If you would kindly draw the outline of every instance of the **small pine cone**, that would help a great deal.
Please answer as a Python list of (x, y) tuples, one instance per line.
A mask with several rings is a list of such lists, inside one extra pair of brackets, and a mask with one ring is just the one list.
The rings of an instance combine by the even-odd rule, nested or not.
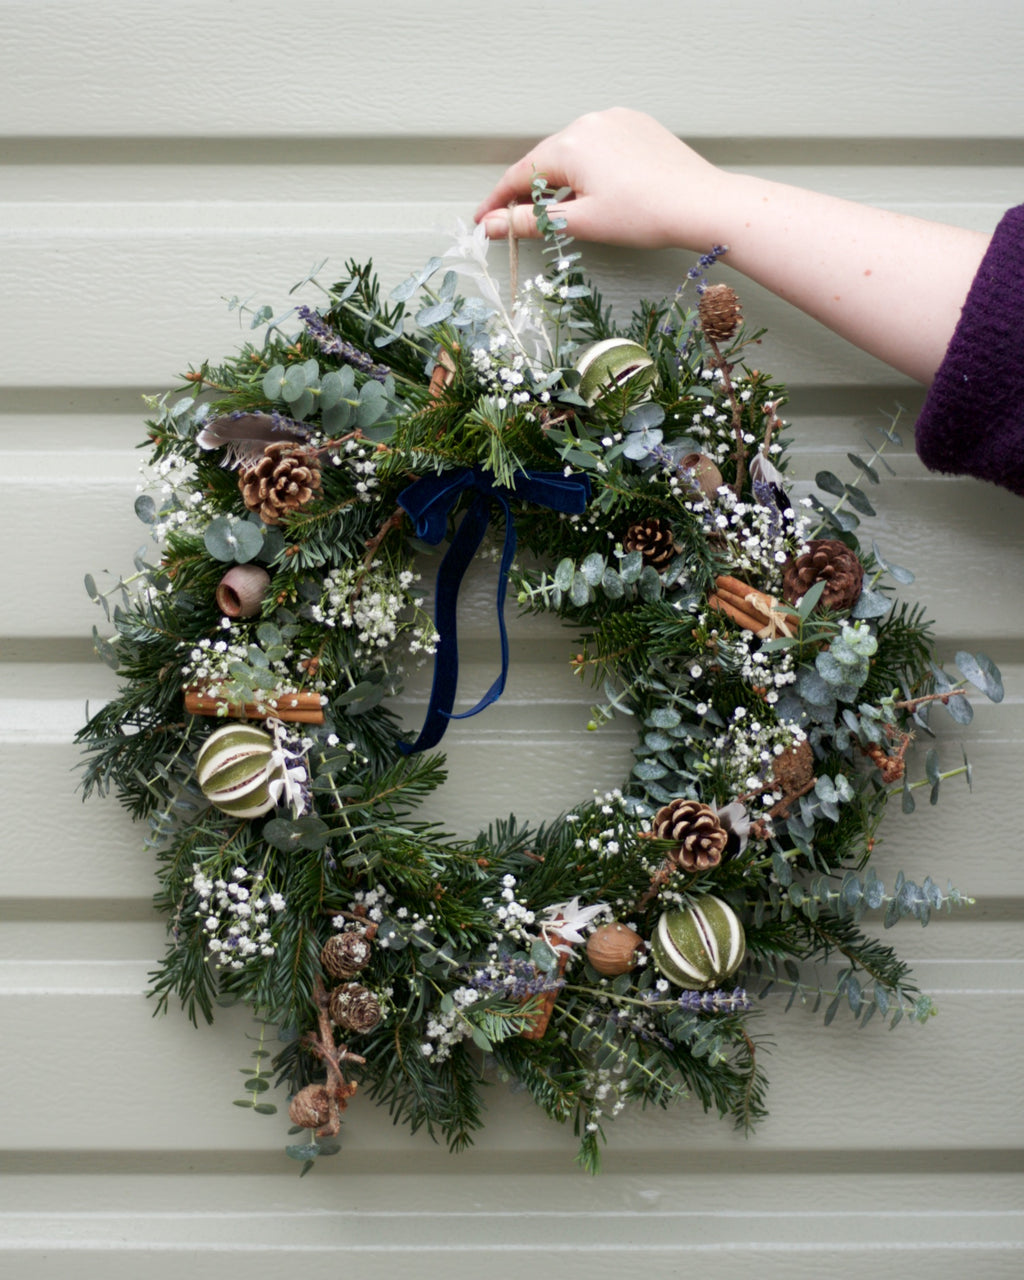
[(706, 287), (700, 296), (698, 307), (701, 326), (706, 337), (717, 343), (725, 342), (734, 335), (742, 319), (742, 313), (737, 294), (728, 284), (717, 284)]
[(344, 1030), (356, 1033), (364, 1033), (370, 1031), (381, 1021), (382, 1011), (378, 998), (372, 991), (358, 983), (349, 983), (332, 991), (329, 1004), (330, 1015), (334, 1022)]
[(265, 524), (274, 525), (287, 513), (298, 509), (319, 495), (321, 486), (320, 468), (314, 452), (292, 442), (274, 442), (266, 446), (263, 458), (253, 465), (240, 470), (238, 483), (246, 508), (258, 513)]
[(314, 1084), (305, 1087), (296, 1094), (289, 1105), (289, 1116), (293, 1124), (310, 1129), (317, 1129), (328, 1124), (331, 1119), (331, 1104), (329, 1091), (324, 1085)]
[(650, 565), (659, 570), (667, 565), (676, 553), (676, 548), (671, 525), (665, 520), (654, 517), (632, 524), (627, 530), (623, 542), (624, 549), (628, 552), (640, 550), (644, 565)]
[(679, 798), (657, 811), (654, 817), (652, 832), (658, 838), (672, 841), (676, 847), (669, 851), (668, 857), (675, 865), (689, 872), (707, 870), (719, 865), (728, 840), (728, 833), (711, 807), (696, 801)]
[(814, 778), (814, 754), (809, 742), (803, 740), (776, 758), (773, 767), (773, 781), (776, 787), (783, 792), (783, 796), (792, 796), (801, 792)]
[(863, 568), (855, 553), (842, 542), (832, 539), (813, 539), (808, 544), (808, 552), (788, 562), (783, 572), (783, 595), (789, 603), (796, 605), (813, 585), (824, 580), (826, 584), (821, 600), (822, 606), (832, 612), (850, 608), (860, 596), (863, 582)]
[(349, 931), (329, 937), (322, 950), (320, 958), (321, 964), (326, 973), (333, 978), (343, 980), (352, 977), (367, 965), (372, 953), (372, 946), (368, 938), (361, 931)]

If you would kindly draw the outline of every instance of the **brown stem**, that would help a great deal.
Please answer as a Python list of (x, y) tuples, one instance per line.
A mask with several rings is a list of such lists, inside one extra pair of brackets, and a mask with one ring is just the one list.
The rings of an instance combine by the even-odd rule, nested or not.
[(747, 448), (743, 439), (742, 422), (742, 411), (732, 383), (730, 373), (731, 367), (725, 360), (718, 345), (714, 339), (704, 334), (713, 354), (715, 367), (720, 371), (732, 411), (732, 423), (736, 444), (733, 456), (736, 462), (736, 480), (731, 487), (738, 498), (740, 497), (746, 480), (747, 468)]
[(348, 1100), (356, 1091), (356, 1082), (346, 1080), (341, 1064), (345, 1062), (365, 1063), (365, 1057), (348, 1052), (346, 1045), (336, 1046), (329, 1014), (329, 999), (322, 983), (318, 977), (314, 991), (318, 1015), (319, 1035), (313, 1031), (306, 1035), (303, 1042), (325, 1065), (327, 1077), (325, 1087), (329, 1098), (330, 1116), (327, 1122), (315, 1131), (318, 1137), (330, 1137), (338, 1134), (341, 1124), (341, 1112), (347, 1105)]
[(763, 412), (767, 419), (767, 424), (761, 450), (762, 454), (767, 461), (769, 455), (769, 449), (773, 433), (781, 422), (777, 413), (778, 401), (769, 401), (763, 407)]
[(963, 697), (968, 696), (962, 691), (958, 690), (917, 696), (916, 698), (900, 701), (893, 704), (895, 709), (909, 711), (912, 715), (919, 706), (935, 701), (939, 701), (944, 705), (948, 705), (950, 698), (958, 696)]
[(384, 522), (375, 534), (364, 543), (367, 549), (363, 562), (364, 569), (368, 569), (376, 552), (390, 531), (400, 526), (405, 514), (403, 508), (397, 506), (392, 513)]

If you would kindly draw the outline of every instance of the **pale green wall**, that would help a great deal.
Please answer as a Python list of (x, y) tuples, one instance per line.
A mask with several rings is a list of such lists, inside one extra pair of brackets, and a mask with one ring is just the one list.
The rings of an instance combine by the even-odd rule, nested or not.
[[(573, 1143), (499, 1086), (478, 1148), (454, 1159), (365, 1105), (349, 1110), (345, 1154), (300, 1183), (281, 1154), (283, 1124), (229, 1106), (246, 1024), (236, 1016), (196, 1033), (177, 1016), (153, 1022), (141, 993), (163, 940), (140, 836), (112, 806), (82, 806), (74, 792), (72, 732), (111, 685), (88, 648), (96, 613), (79, 585), (86, 570), (125, 569), (144, 536), (131, 514), (143, 391), (161, 390), (186, 363), (233, 350), (239, 330), (219, 299), (237, 293), (276, 303), (315, 260), (371, 256), (395, 280), (422, 262), (529, 141), (586, 110), (619, 102), (646, 108), (723, 164), (987, 231), (1024, 190), (1021, 87), (1024, 12), (1014, 0), (959, 5), (639, 2), (310, 4), (0, 3), (0, 240), (4, 358), (0, 363), (0, 489), (7, 533), (0, 603), (0, 762), (6, 831), (0, 846), (4, 923), (0, 936), (0, 1254), (12, 1279), (213, 1277), (234, 1264), (255, 1280), (301, 1266), (307, 1275), (518, 1276), (526, 1267), (571, 1277), (759, 1274), (765, 1278), (1018, 1276), (1021, 1263), (1022, 995), (1020, 788), (1024, 731), (1024, 505), (990, 486), (929, 476), (905, 450), (878, 497), (884, 538), (914, 570), (945, 650), (982, 647), (1002, 665), (1009, 694), (1001, 709), (981, 708), (972, 735), (976, 790), (888, 828), (879, 870), (948, 876), (980, 901), (969, 915), (900, 929), (900, 945), (943, 1011), (929, 1028), (854, 1031), (804, 1013), (773, 1014), (772, 1117), (750, 1141), (687, 1108), (617, 1121), (603, 1177), (594, 1182), (572, 1168)], [(569, 678), (562, 636), (532, 620), (517, 626), (512, 684), (500, 708), (450, 734), (454, 778), (436, 812), (464, 830), (511, 809), (538, 818), (618, 779), (629, 734), (583, 735), (588, 695)], [(792, 418), (805, 472), (841, 467), (879, 411), (920, 405), (920, 391), (750, 286), (741, 286), (748, 317), (771, 328), (762, 363), (792, 384)], [(666, 291), (689, 263), (682, 255), (601, 251), (587, 257), (615, 303)], [(488, 683), (485, 586), (477, 587), (466, 682)]]

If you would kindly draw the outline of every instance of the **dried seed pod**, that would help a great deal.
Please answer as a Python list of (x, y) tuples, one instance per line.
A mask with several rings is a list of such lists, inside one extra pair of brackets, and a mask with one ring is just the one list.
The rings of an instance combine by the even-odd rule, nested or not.
[(773, 781), (784, 796), (798, 794), (813, 780), (815, 767), (813, 751), (809, 742), (805, 739), (797, 743), (787, 751), (775, 758), (773, 769)]
[(372, 953), (372, 944), (363, 932), (355, 929), (330, 937), (324, 945), (320, 955), (321, 964), (326, 973), (336, 979), (347, 979), (352, 977), (367, 965)]
[(589, 936), (586, 946), (587, 958), (592, 967), (603, 976), (615, 976), (632, 971), (637, 965), (640, 952), (644, 945), (642, 937), (628, 926), (617, 922), (600, 926)]
[(317, 1129), (329, 1123), (331, 1116), (331, 1101), (328, 1089), (322, 1084), (311, 1084), (300, 1090), (294, 1097), (289, 1106), (289, 1116), (293, 1124), (310, 1129)]
[(692, 453), (685, 456), (679, 463), (679, 469), (690, 474), (692, 486), (709, 499), (713, 499), (724, 482), (720, 470), (711, 458), (701, 453)]
[(234, 565), (221, 579), (216, 590), (216, 602), (222, 614), (228, 617), (251, 617), (258, 613), (270, 585), (270, 575), (264, 568), (253, 564)]

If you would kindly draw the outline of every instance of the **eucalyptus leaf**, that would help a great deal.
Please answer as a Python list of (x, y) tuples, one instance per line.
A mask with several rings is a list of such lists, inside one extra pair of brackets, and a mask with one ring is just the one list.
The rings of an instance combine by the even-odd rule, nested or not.
[(1004, 696), (1004, 690), (999, 670), (993, 662), (983, 653), (972, 654), (966, 651), (958, 651), (955, 656), (954, 661), (965, 678), (993, 702), (1001, 702)]
[(865, 586), (851, 609), (850, 616), (858, 620), (865, 620), (883, 617), (888, 613), (892, 605), (891, 599), (883, 594)]
[(154, 500), (149, 494), (141, 494), (136, 498), (134, 506), (135, 514), (141, 522), (151, 525), (157, 520), (157, 508)]

